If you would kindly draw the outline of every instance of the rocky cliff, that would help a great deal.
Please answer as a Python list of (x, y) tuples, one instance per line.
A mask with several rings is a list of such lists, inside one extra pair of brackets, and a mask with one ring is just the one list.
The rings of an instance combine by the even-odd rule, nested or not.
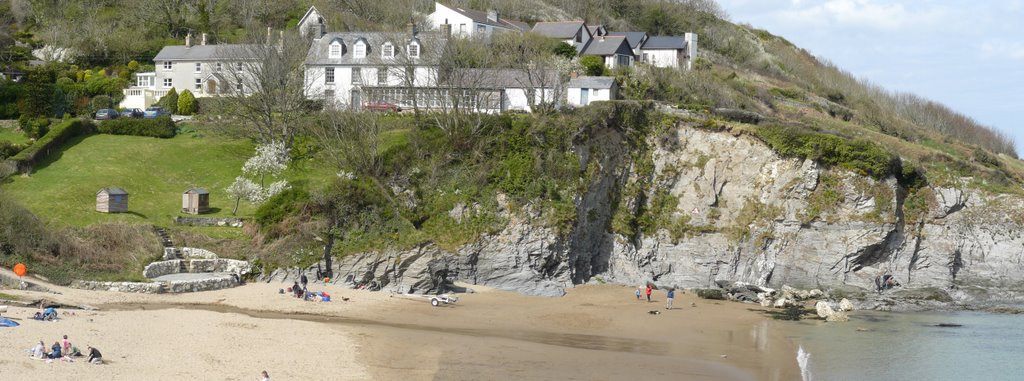
[[(906, 289), (932, 290), (921, 297), (968, 303), (1024, 298), (1024, 199), (1014, 196), (994, 195), (966, 187), (926, 185), (907, 190), (893, 178), (875, 179), (840, 170), (824, 168), (812, 160), (781, 157), (755, 137), (735, 132), (700, 128), (680, 123), (646, 137), (646, 148), (638, 154), (624, 147), (625, 134), (609, 130), (594, 134), (577, 148), (582, 166), (599, 168), (584, 191), (577, 196), (577, 218), (570, 232), (558, 232), (543, 225), (541, 213), (528, 206), (520, 210), (501, 210), (508, 221), (507, 228), (448, 253), (430, 244), (408, 251), (352, 255), (334, 263), (334, 279), (405, 292), (437, 292), (461, 281), (538, 295), (559, 296), (567, 286), (588, 282), (611, 282), (635, 285), (647, 282), (688, 288), (713, 286), (716, 280), (742, 281), (764, 286), (854, 290), (873, 290), (875, 276), (892, 273)], [(271, 275), (278, 280), (291, 277), (281, 270)], [(512, 208), (500, 200), (503, 209)]]

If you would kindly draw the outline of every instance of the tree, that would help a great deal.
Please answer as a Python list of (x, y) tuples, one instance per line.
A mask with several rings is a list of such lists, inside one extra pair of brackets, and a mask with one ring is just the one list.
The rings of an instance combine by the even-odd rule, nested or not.
[(243, 167), (243, 173), (259, 177), (259, 186), (265, 189), (265, 176), (277, 176), (287, 168), (287, 163), (289, 155), (283, 144), (278, 141), (258, 146), (256, 150), (256, 155), (247, 160)]
[(578, 53), (575, 47), (563, 41), (561, 41), (551, 50), (554, 55), (563, 57), (567, 59), (571, 59), (576, 57)]
[(224, 190), (236, 200), (232, 211), (232, 215), (236, 214), (241, 200), (244, 199), (252, 201), (259, 198), (260, 189), (259, 186), (249, 179), (242, 176), (238, 176), (233, 184)]
[(173, 114), (177, 112), (178, 101), (179, 97), (174, 87), (172, 87), (165, 95), (158, 100), (157, 104), (161, 107), (168, 112)]
[(597, 56), (585, 56), (580, 59), (580, 64), (583, 66), (585, 74), (591, 76), (599, 76), (605, 73), (605, 66), (603, 61), (601, 57)]
[(361, 176), (380, 177), (384, 171), (383, 149), (380, 136), (385, 129), (385, 117), (378, 113), (362, 113), (345, 110), (326, 111), (316, 123), (309, 124), (308, 133), (314, 137), (322, 148), (321, 153), (330, 160), (337, 170), (347, 170), (352, 171)]
[(176, 107), (179, 115), (192, 115), (196, 112), (197, 104), (196, 99), (192, 93), (192, 92), (186, 89), (181, 94), (178, 99)]

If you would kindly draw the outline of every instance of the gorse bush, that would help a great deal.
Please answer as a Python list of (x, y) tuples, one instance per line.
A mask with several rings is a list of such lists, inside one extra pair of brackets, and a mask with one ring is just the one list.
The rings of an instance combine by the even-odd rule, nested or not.
[(99, 123), (96, 128), (97, 132), (105, 134), (116, 135), (147, 136), (147, 137), (168, 138), (174, 137), (176, 133), (176, 128), (174, 123), (168, 115), (153, 119), (143, 119), (121, 118), (103, 121)]
[(170, 113), (177, 113), (178, 101), (179, 96), (175, 88), (172, 87), (165, 95), (158, 100), (157, 105), (161, 107), (165, 110)]
[(184, 90), (179, 97), (176, 107), (177, 107), (177, 113), (181, 115), (193, 115), (197, 110), (197, 104), (196, 99), (192, 92), (188, 90)]

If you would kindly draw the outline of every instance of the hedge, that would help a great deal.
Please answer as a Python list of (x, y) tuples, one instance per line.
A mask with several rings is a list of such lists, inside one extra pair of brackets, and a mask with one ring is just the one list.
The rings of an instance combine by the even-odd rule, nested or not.
[(19, 171), (23, 172), (28, 170), (39, 160), (45, 157), (55, 149), (59, 149), (65, 142), (74, 137), (86, 134), (92, 131), (94, 126), (89, 120), (79, 119), (71, 119), (62, 122), (51, 128), (48, 133), (27, 148), (21, 151), (9, 159), (17, 164)]
[(168, 115), (153, 119), (139, 119), (123, 118), (104, 121), (98, 124), (97, 129), (99, 133), (115, 135), (122, 135), (141, 136), (163, 138), (171, 138), (175, 136), (176, 130), (174, 123)]

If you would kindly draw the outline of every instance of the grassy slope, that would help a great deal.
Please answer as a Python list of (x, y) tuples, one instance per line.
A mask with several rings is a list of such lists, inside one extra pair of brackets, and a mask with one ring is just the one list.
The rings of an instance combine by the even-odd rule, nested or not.
[[(16, 176), (3, 185), (4, 191), (48, 221), (63, 225), (82, 226), (103, 222), (151, 223), (161, 225), (169, 225), (173, 217), (180, 215), (181, 192), (192, 186), (206, 187), (211, 193), (211, 216), (229, 216), (233, 205), (224, 190), (241, 172), (240, 168), (253, 149), (252, 144), (246, 141), (204, 137), (178, 136), (172, 139), (105, 135), (95, 135), (74, 141), (64, 152), (53, 156), (39, 165), (30, 177)], [(106, 186), (120, 186), (130, 192), (129, 207), (131, 212), (124, 214), (103, 214), (95, 211), (95, 191)], [(238, 215), (249, 215), (255, 208), (243, 202)]]
[(0, 141), (6, 141), (17, 144), (23, 144), (28, 142), (30, 140), (22, 132), (10, 127), (0, 127)]

